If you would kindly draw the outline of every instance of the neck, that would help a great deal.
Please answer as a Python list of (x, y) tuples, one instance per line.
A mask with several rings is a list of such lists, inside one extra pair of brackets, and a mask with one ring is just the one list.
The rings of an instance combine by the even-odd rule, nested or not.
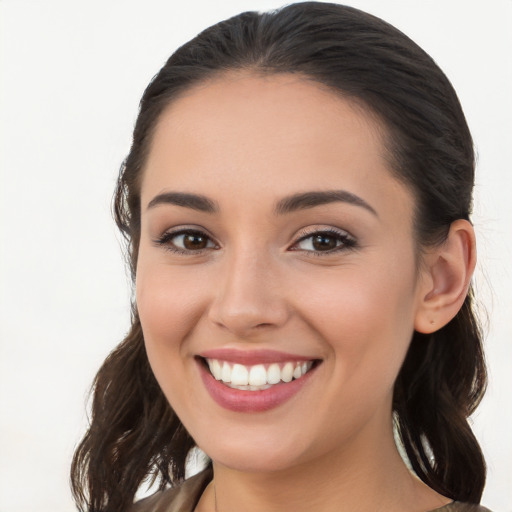
[(377, 442), (369, 443), (367, 438), (353, 440), (348, 448), (328, 454), (284, 470), (268, 472), (252, 472), (238, 471), (214, 462), (214, 484), (204, 496), (196, 511), (230, 512), (234, 510), (243, 510), (247, 512), (275, 512), (286, 510), (297, 512), (316, 510), (324, 512), (384, 511), (393, 510), (397, 512), (414, 509), (432, 510), (445, 504), (449, 501), (428, 488), (411, 474), (404, 464), (395, 446), (391, 428), (386, 438), (379, 437)]

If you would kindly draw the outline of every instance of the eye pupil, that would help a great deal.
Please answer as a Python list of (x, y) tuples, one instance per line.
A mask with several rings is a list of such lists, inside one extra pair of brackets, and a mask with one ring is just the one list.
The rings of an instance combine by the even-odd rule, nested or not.
[(329, 250), (333, 249), (337, 247), (337, 240), (333, 237), (328, 235), (322, 234), (318, 234), (313, 237), (312, 242), (314, 249), (321, 251)]
[(208, 242), (207, 238), (201, 235), (197, 234), (190, 233), (183, 236), (183, 244), (186, 249), (191, 250), (203, 249), (207, 247), (207, 242)]

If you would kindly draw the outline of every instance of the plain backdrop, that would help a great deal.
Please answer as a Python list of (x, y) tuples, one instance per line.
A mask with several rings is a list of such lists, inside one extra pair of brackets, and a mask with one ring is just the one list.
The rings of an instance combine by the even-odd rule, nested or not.
[[(211, 24), (244, 10), (265, 10), (281, 6), (281, 1), (263, 0), (210, 1), (136, 0), (0, 0), (0, 114), (1, 120), (0, 273), (0, 512), (61, 512), (74, 510), (68, 487), (68, 473), (72, 452), (86, 427), (85, 396), (96, 370), (110, 350), (121, 340), (129, 325), (130, 286), (110, 212), (111, 198), (119, 166), (128, 150), (139, 99), (146, 85), (174, 49)], [(378, 15), (404, 31), (430, 53), (451, 79), (464, 107), (479, 156), (474, 220), (478, 237), (480, 261), (475, 279), (477, 293), (488, 315), (486, 344), (490, 374), (489, 393), (472, 420), (488, 461), (489, 475), (483, 502), (496, 512), (512, 512), (512, 201), (512, 172), (510, 158), (512, 143), (512, 0), (433, 0), (429, 1), (347, 0), (349, 4)]]

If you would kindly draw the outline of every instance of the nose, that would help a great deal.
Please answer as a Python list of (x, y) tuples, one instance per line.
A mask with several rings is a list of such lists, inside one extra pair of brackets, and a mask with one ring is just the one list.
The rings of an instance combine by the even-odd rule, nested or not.
[(223, 266), (218, 275), (218, 285), (209, 309), (209, 318), (214, 324), (231, 333), (238, 338), (250, 338), (263, 331), (275, 329), (283, 326), (288, 320), (290, 314), (285, 292), (279, 278), (279, 273), (271, 259), (253, 254), (239, 254), (225, 261)]

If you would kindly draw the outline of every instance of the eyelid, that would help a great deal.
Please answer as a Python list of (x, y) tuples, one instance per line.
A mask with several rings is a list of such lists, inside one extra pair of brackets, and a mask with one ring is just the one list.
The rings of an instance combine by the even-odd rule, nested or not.
[[(178, 226), (178, 227), (167, 229), (159, 236), (152, 241), (157, 247), (161, 247), (169, 252), (185, 255), (198, 255), (202, 254), (206, 251), (218, 249), (219, 245), (212, 235), (209, 234), (208, 230), (200, 226)], [(213, 243), (215, 247), (206, 247), (202, 249), (194, 250), (184, 249), (174, 245), (171, 241), (172, 239), (181, 235), (185, 235), (187, 234), (194, 234), (203, 236), (208, 239), (209, 242)]]
[[(346, 230), (329, 226), (312, 226), (303, 229), (297, 234), (295, 240), (288, 250), (301, 252), (316, 256), (331, 255), (343, 251), (354, 249), (358, 247), (357, 239)], [(179, 226), (165, 230), (160, 236), (152, 240), (155, 245), (171, 252), (184, 255), (199, 255), (207, 251), (220, 249), (220, 245), (206, 229), (200, 226)], [(328, 235), (336, 238), (341, 243), (332, 249), (324, 250), (313, 250), (297, 248), (299, 243), (315, 235), (321, 234)], [(185, 234), (194, 234), (202, 236), (208, 239), (208, 243), (212, 243), (215, 247), (207, 247), (195, 250), (182, 248), (175, 245), (170, 241), (174, 238)]]
[[(329, 226), (316, 226), (303, 229), (299, 232), (295, 241), (292, 245), (289, 250), (298, 251), (316, 256), (326, 256), (343, 251), (352, 250), (358, 248), (358, 243), (356, 238), (351, 233), (346, 230)], [(335, 237), (342, 242), (340, 245), (332, 249), (324, 251), (316, 250), (318, 251), (295, 248), (299, 243), (317, 234), (327, 234)]]

